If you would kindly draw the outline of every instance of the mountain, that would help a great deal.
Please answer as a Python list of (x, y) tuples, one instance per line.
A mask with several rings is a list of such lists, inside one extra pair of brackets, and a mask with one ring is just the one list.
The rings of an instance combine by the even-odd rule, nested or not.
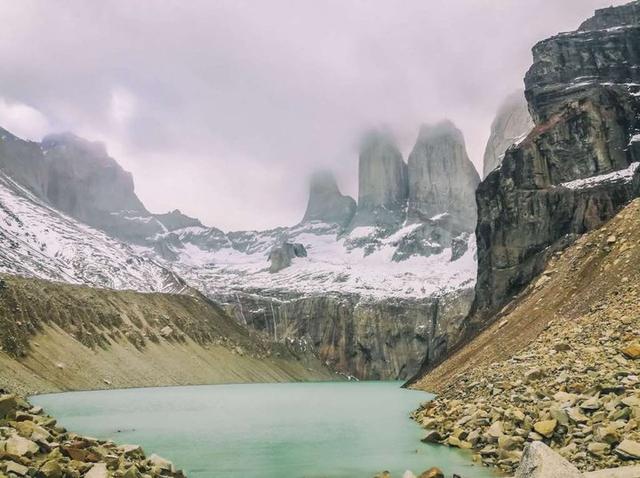
[(359, 157), (359, 184), (357, 209), (351, 227), (366, 226), (386, 226), (397, 227), (403, 218), (402, 213), (408, 197), (407, 166), (403, 159), (402, 155), (391, 134), (386, 131), (369, 131), (362, 139)]
[[(539, 43), (533, 49), (533, 64), (525, 76), (526, 96), (536, 126), (525, 138), (507, 150), (502, 166), (488, 175), (477, 190), (478, 222), (476, 232), (478, 244), (478, 278), (475, 307), (479, 324), (490, 317), (540, 273), (549, 257), (573, 241), (579, 235), (600, 225), (640, 193), (640, 180), (637, 167), (640, 159), (640, 144), (637, 140), (640, 129), (639, 111), (640, 24), (634, 22), (638, 2), (633, 2), (615, 14), (606, 9), (597, 11), (595, 16), (576, 31), (557, 35)], [(595, 25), (605, 25), (604, 29), (593, 29)]]
[[(166, 276), (219, 302), (238, 321), (279, 342), (308, 342), (324, 361), (341, 372), (361, 378), (405, 378), (415, 373), (425, 357), (437, 358), (457, 336), (471, 303), (475, 274), (475, 240), (459, 211), (472, 211), (475, 184), (461, 134), (451, 124), (447, 130), (454, 139), (435, 149), (437, 154), (417, 154), (412, 162), (419, 179), (413, 183), (426, 196), (445, 195), (433, 216), (408, 216), (409, 202), (408, 167), (388, 132), (373, 132), (364, 138), (360, 155), (359, 203), (341, 193), (331, 172), (315, 174), (311, 179), (307, 209), (300, 224), (263, 231), (222, 232), (176, 210), (165, 214), (151, 214), (135, 195), (132, 178), (107, 153), (104, 146), (67, 134), (46, 137), (42, 143), (27, 142), (8, 133), (0, 145), (0, 165), (12, 179), (3, 204), (25, 223), (9, 231), (17, 239), (27, 231), (39, 253), (0, 249), (6, 260), (0, 270), (73, 283), (141, 290), (179, 290), (162, 282)], [(472, 179), (461, 188), (438, 189), (446, 174), (464, 174)], [(147, 278), (137, 269), (150, 268), (159, 278)], [(53, 246), (49, 230), (64, 247)], [(118, 198), (109, 198), (108, 189), (118, 190)], [(101, 229), (104, 234), (79, 222)]]
[(415, 145), (408, 159), (409, 196), (408, 203), (408, 217), (423, 220), (445, 214), (449, 215), (452, 222), (462, 230), (472, 232), (475, 227), (476, 218), (475, 191), (480, 181), (477, 171), (468, 157), (462, 132), (449, 121), (444, 121), (434, 125), (423, 125), (421, 129)]
[(483, 178), (500, 165), (504, 157), (505, 152), (512, 144), (517, 143), (527, 135), (534, 126), (523, 91), (521, 90), (513, 93), (505, 99), (500, 106), (491, 126), (491, 133), (484, 152), (483, 171)]
[(72, 218), (51, 207), (5, 174), (0, 171), (0, 209), (2, 216), (0, 223), (0, 271), (28, 276), (55, 280), (75, 284), (81, 284), (118, 289), (130, 289), (147, 292), (180, 292), (187, 289), (186, 284), (169, 269), (161, 266), (157, 260), (140, 256), (131, 245), (123, 243)]
[(307, 207), (302, 222), (304, 223), (314, 221), (345, 226), (350, 223), (354, 215), (357, 206), (355, 200), (349, 196), (342, 195), (339, 189), (334, 175), (329, 171), (319, 171), (312, 175), (310, 182), (310, 189)]
[(108, 153), (104, 144), (87, 140), (70, 133), (55, 134), (45, 137), (41, 143), (23, 140), (0, 128), (0, 170), (50, 206), (86, 224), (101, 230), (116, 238), (133, 243), (141, 243), (154, 234), (189, 225), (201, 225), (199, 221), (184, 215), (177, 210), (164, 214), (150, 214), (135, 193), (132, 175), (124, 170)]

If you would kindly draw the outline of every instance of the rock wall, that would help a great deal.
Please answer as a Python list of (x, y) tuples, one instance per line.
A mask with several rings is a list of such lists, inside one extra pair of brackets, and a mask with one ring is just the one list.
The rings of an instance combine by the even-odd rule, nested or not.
[(441, 214), (449, 214), (453, 222), (463, 230), (474, 231), (476, 219), (475, 191), (480, 181), (477, 171), (468, 157), (462, 132), (449, 121), (444, 121), (434, 125), (424, 125), (421, 129), (415, 145), (408, 159), (408, 170), (409, 190), (408, 213), (411, 219), (425, 220)]
[(365, 136), (361, 145), (359, 160), (359, 186), (357, 210), (351, 226), (388, 225), (396, 225), (404, 219), (403, 211), (405, 207), (408, 195), (407, 166), (398, 147), (389, 133), (380, 131), (372, 131)]
[(319, 221), (331, 224), (336, 224), (340, 226), (346, 226), (354, 216), (356, 208), (356, 203), (354, 199), (349, 196), (341, 194), (334, 176), (331, 172), (321, 171), (312, 175), (310, 183), (310, 189), (307, 207), (302, 222)]
[(611, 29), (613, 19), (624, 18), (625, 23), (634, 21), (635, 15), (627, 16), (626, 9), (636, 10), (639, 2), (633, 2), (618, 13), (611, 10), (598, 11), (595, 18), (584, 23), (591, 26), (608, 25), (606, 30), (580, 30), (555, 36), (533, 47), (534, 62), (525, 79), (526, 95), (536, 126), (524, 140), (508, 149), (501, 167), (489, 174), (477, 190), (478, 222), (476, 233), (478, 244), (478, 277), (475, 306), (477, 321), (481, 322), (504, 305), (540, 272), (550, 254), (574, 240), (576, 236), (596, 227), (611, 217), (640, 192), (640, 180), (636, 163), (640, 160), (640, 145), (637, 141), (640, 85), (636, 84), (640, 62), (640, 24), (617, 25)]
[(511, 145), (517, 142), (530, 132), (534, 125), (533, 121), (529, 112), (527, 103), (524, 95), (524, 91), (520, 90), (513, 93), (505, 99), (501, 105), (491, 126), (491, 133), (484, 152), (483, 169), (483, 177), (486, 177), (488, 174), (499, 166), (503, 159), (506, 151)]
[(418, 371), (425, 358), (432, 360), (439, 358), (458, 337), (463, 329), (462, 322), (468, 312), (473, 295), (473, 288), (468, 288), (436, 298), (371, 300), (355, 295), (333, 294), (299, 297), (283, 295), (268, 297), (263, 294), (238, 293), (232, 296), (219, 296), (219, 300), (225, 303), (227, 309), (239, 322), (264, 332), (274, 340), (282, 342), (301, 342), (318, 351), (319, 358), (333, 369), (360, 379), (406, 379)]

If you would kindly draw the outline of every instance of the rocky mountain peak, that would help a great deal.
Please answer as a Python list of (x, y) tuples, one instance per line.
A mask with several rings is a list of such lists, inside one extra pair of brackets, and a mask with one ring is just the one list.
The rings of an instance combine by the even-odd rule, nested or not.
[(341, 193), (338, 187), (335, 177), (331, 171), (317, 171), (310, 178), (309, 198), (305, 214), (301, 222), (319, 221), (342, 226), (346, 226), (352, 219), (356, 209), (356, 203), (354, 199)]
[(623, 26), (640, 24), (640, 1), (634, 1), (624, 5), (616, 7), (609, 7), (596, 10), (595, 15), (582, 23), (578, 29), (580, 31), (602, 30), (602, 29), (623, 27)]
[(448, 139), (454, 142), (464, 144), (464, 138), (462, 133), (451, 120), (446, 119), (434, 124), (425, 124), (421, 125), (417, 141), (418, 142), (424, 143), (441, 139)]
[(70, 132), (64, 132), (45, 136), (41, 142), (41, 146), (44, 150), (49, 151), (55, 149), (73, 149), (76, 154), (81, 155), (86, 158), (90, 158), (95, 161), (102, 160), (106, 162), (115, 161), (109, 157), (104, 143), (97, 141), (90, 141), (80, 137)]
[(447, 120), (433, 125), (422, 125), (417, 140), (408, 160), (408, 181), (409, 189), (408, 212), (410, 218), (425, 220), (447, 212), (452, 218), (454, 223), (464, 230), (472, 231), (475, 226), (476, 217), (475, 202), (475, 190), (480, 180), (477, 172), (468, 157), (462, 132), (451, 122)]
[(640, 129), (640, 17), (636, 16), (639, 1), (628, 5), (600, 11), (583, 25), (584, 30), (560, 34), (538, 43), (533, 49), (534, 62), (525, 77), (525, 92), (535, 124), (531, 132), (516, 146), (507, 150), (502, 167), (490, 173), (477, 191), (478, 217), (477, 236), (478, 246), (478, 277), (476, 292), (477, 319), (489, 318), (512, 297), (519, 292), (540, 272), (551, 255), (573, 241), (577, 236), (602, 224), (640, 193), (640, 145), (637, 134)]
[(506, 98), (500, 106), (491, 126), (491, 133), (484, 152), (483, 171), (483, 178), (500, 165), (507, 149), (513, 144), (524, 137), (534, 126), (523, 91), (519, 90), (514, 92)]
[(357, 210), (353, 225), (395, 224), (402, 221), (402, 212), (405, 206), (408, 195), (407, 166), (393, 137), (388, 131), (374, 130), (365, 134), (361, 143), (359, 158), (359, 189)]

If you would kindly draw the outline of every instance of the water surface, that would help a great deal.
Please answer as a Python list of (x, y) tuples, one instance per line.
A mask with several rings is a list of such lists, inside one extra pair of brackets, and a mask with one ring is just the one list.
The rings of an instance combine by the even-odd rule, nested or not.
[(119, 442), (141, 444), (148, 453), (154, 452), (173, 461), (191, 477), (302, 478), (369, 478), (381, 470), (389, 470), (399, 478), (407, 468), (419, 473), (430, 466), (440, 466), (450, 477), (454, 472), (465, 478), (480, 478), (494, 476), (485, 468), (473, 466), (467, 452), (421, 443), (422, 430), (409, 417), (410, 412), (431, 396), (422, 392), (401, 389), (397, 382), (341, 382), (329, 383), (249, 384), (135, 389), (54, 394), (32, 397), (32, 402), (42, 406), (64, 426), (78, 433)]

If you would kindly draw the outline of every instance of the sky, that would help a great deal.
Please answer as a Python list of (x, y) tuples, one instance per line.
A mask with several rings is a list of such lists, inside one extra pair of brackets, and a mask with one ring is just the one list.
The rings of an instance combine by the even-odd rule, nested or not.
[(138, 195), (153, 213), (177, 209), (223, 229), (257, 229), (294, 224), (301, 219), (306, 205), (309, 174), (321, 168), (334, 171), (343, 192), (357, 197), (358, 143), (365, 130), (382, 126), (394, 132), (406, 159), (421, 125), (449, 118), (464, 132), (469, 156), (479, 170), (493, 117), (503, 99), (522, 86), (522, 79), (531, 62), (531, 47), (538, 41), (562, 31), (573, 30), (597, 8), (627, 2), (607, 0), (193, 0), (110, 0), (98, 1), (0, 0), (0, 125), (22, 137), (36, 141), (49, 132), (72, 131), (88, 139), (104, 141), (112, 157), (133, 174)]

